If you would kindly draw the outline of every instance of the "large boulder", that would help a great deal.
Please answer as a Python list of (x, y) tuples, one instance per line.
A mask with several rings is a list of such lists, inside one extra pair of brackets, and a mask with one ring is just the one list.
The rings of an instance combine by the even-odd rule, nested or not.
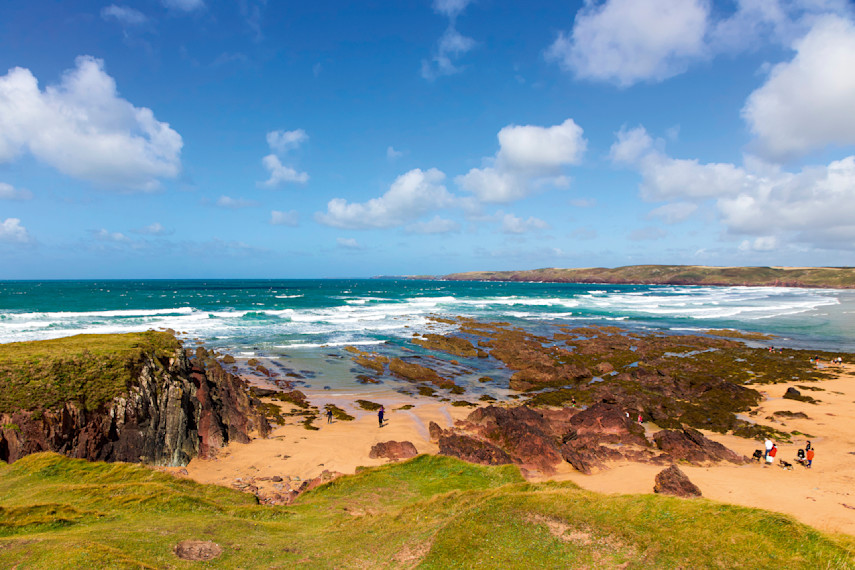
[(656, 475), (654, 489), (655, 493), (666, 494), (681, 497), (701, 497), (702, 493), (698, 487), (690, 481), (688, 477), (676, 465), (672, 465)]
[(681, 430), (663, 430), (654, 434), (653, 438), (657, 447), (675, 460), (680, 460), (695, 464), (703, 464), (724, 461), (738, 464), (746, 462), (747, 458), (741, 456), (719, 443), (706, 438), (701, 432), (690, 428), (685, 428)]
[(512, 458), (502, 449), (488, 442), (467, 435), (453, 434), (443, 435), (439, 438), (439, 454), (455, 457), (471, 463), (490, 465), (512, 464)]
[(395, 461), (415, 457), (418, 453), (414, 445), (408, 441), (399, 442), (395, 441), (379, 442), (372, 447), (369, 454), (369, 458), (386, 458)]

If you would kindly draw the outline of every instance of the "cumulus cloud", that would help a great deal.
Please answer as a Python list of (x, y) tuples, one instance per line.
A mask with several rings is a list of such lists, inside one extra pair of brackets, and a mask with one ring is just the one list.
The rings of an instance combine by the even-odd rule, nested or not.
[(145, 14), (133, 8), (112, 4), (103, 8), (100, 13), (102, 18), (106, 20), (114, 19), (124, 26), (139, 26), (147, 23), (149, 19)]
[(362, 249), (362, 247), (355, 238), (337, 238), (337, 245), (342, 248), (355, 250)]
[(818, 20), (806, 36), (795, 43), (796, 54), (792, 60), (773, 67), (766, 82), (749, 96), (741, 114), (756, 137), (756, 150), (766, 157), (781, 160), (802, 155), (829, 145), (855, 145), (855, 73), (844, 71), (855, 69), (855, 24), (833, 15)]
[[(711, 206), (729, 235), (746, 237), (743, 248), (760, 251), (772, 244), (855, 251), (855, 155), (823, 165), (806, 167), (797, 172), (789, 172), (759, 160), (748, 157), (742, 167), (731, 164), (703, 164), (696, 160), (670, 159), (641, 128), (620, 133), (612, 151), (613, 160), (618, 157), (639, 171), (642, 176), (640, 191), (643, 198), (653, 201), (672, 201), (653, 210), (650, 214), (674, 223), (685, 219), (697, 210)], [(651, 141), (646, 147), (638, 142), (645, 138)]]
[(443, 218), (436, 216), (428, 221), (415, 223), (407, 227), (407, 233), (424, 234), (439, 234), (457, 232), (460, 228), (460, 224), (452, 220)]
[(449, 24), (445, 31), (438, 41), (437, 46), (431, 59), (422, 61), (421, 74), (423, 78), (433, 82), (438, 76), (458, 74), (463, 69), (455, 62), (462, 56), (473, 49), (477, 45), (474, 40), (459, 33), (456, 28), (456, 19), (471, 1), (465, 0), (436, 0), (433, 5), (436, 12), (446, 16), (449, 20)]
[(562, 33), (548, 50), (547, 57), (558, 62), (579, 77), (629, 86), (640, 81), (660, 81), (684, 71), (691, 61), (704, 56), (706, 49), (704, 38), (706, 33), (709, 15), (709, 3), (705, 0), (608, 0), (603, 3), (589, 2), (577, 13), (571, 35)]
[(17, 218), (8, 218), (1, 222), (0, 223), (0, 242), (15, 243), (23, 244), (31, 241), (29, 234), (25, 227), (21, 224), (21, 220)]
[(728, 163), (714, 163), (702, 164), (697, 160), (673, 159), (660, 150), (642, 126), (629, 130), (623, 130), (617, 134), (618, 141), (611, 146), (610, 157), (615, 163), (637, 167), (642, 175), (641, 195), (645, 200), (658, 201), (682, 197), (701, 198), (717, 197), (739, 192), (745, 184), (749, 183), (744, 171)]
[(388, 191), (380, 197), (372, 199), (364, 203), (350, 203), (340, 197), (330, 200), (327, 206), (327, 213), (316, 213), (316, 220), (323, 224), (335, 227), (355, 229), (397, 227), (405, 224), (427, 213), (452, 205), (456, 200), (447, 190), (444, 184), (445, 174), (434, 168), (428, 170), (414, 169), (398, 177), (391, 185)]
[(293, 210), (285, 212), (273, 210), (271, 213), (271, 218), (269, 223), (272, 225), (281, 225), (295, 227), (299, 225), (299, 216), (297, 211)]
[(522, 234), (534, 230), (546, 229), (550, 225), (543, 220), (533, 217), (526, 219), (520, 218), (511, 214), (505, 214), (502, 218), (502, 232), (510, 234)]
[(166, 123), (156, 120), (151, 109), (136, 107), (118, 95), (115, 81), (104, 70), (104, 61), (88, 56), (77, 57), (75, 68), (65, 72), (59, 85), (40, 89), (37, 80), (28, 69), (14, 68), (0, 78), (0, 163), (13, 160), (25, 152), (69, 176), (109, 187), (143, 190), (154, 190), (160, 186), (159, 179), (176, 177), (180, 171), (180, 152), (183, 144), (181, 136)]
[(17, 189), (9, 184), (0, 182), (0, 200), (28, 200), (33, 198), (33, 194), (29, 190), (23, 189)]
[(510, 125), (504, 128), (498, 134), (500, 148), (495, 157), (487, 161), (491, 166), (472, 169), (466, 174), (456, 178), (456, 182), (464, 189), (474, 194), (480, 201), (490, 203), (505, 203), (523, 198), (544, 184), (566, 185), (567, 180), (562, 174), (562, 167), (579, 163), (587, 145), (582, 129), (570, 118), (561, 124), (550, 127)]
[(183, 12), (191, 12), (202, 9), (206, 6), (204, 0), (162, 0), (162, 4), (168, 9)]
[(278, 188), (288, 183), (306, 183), (310, 176), (305, 172), (301, 172), (292, 167), (283, 164), (280, 157), (297, 148), (308, 140), (308, 136), (304, 130), (298, 129), (293, 131), (272, 131), (267, 134), (267, 142), (273, 152), (262, 159), (262, 163), (270, 175), (267, 181), (257, 183), (258, 187)]

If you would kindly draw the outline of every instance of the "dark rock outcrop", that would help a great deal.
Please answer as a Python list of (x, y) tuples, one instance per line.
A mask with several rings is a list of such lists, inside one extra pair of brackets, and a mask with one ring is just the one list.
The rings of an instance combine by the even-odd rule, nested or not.
[(270, 425), (256, 409), (243, 380), (227, 372), (213, 359), (195, 358), (192, 362), (184, 351), (178, 350), (173, 358), (163, 359), (147, 356), (127, 393), (89, 412), (72, 402), (65, 402), (59, 410), (19, 411), (0, 415), (0, 459), (10, 463), (28, 454), (44, 451), (53, 451), (72, 457), (93, 460), (139, 462), (169, 466), (186, 465), (193, 456), (210, 457), (230, 441), (249, 442), (252, 430), (266, 438)]
[(428, 428), (430, 440), (433, 442), (437, 442), (442, 434), (443, 432), (442, 428), (435, 422), (431, 421), (429, 424)]
[(512, 463), (511, 457), (502, 449), (488, 442), (467, 435), (453, 434), (443, 435), (439, 438), (439, 454), (455, 457), (471, 463), (487, 465), (499, 465)]
[(702, 493), (698, 487), (690, 481), (683, 471), (679, 469), (675, 464), (657, 474), (655, 479), (654, 492), (682, 497), (701, 497)]
[(656, 446), (675, 460), (681, 460), (696, 464), (705, 464), (713, 462), (725, 461), (740, 464), (748, 461), (746, 457), (740, 456), (720, 443), (710, 440), (698, 431), (690, 428), (685, 428), (681, 430), (664, 430), (656, 433), (653, 437)]
[(369, 458), (386, 458), (395, 461), (415, 457), (418, 453), (414, 445), (408, 441), (399, 442), (395, 441), (379, 442), (372, 447), (369, 454)]

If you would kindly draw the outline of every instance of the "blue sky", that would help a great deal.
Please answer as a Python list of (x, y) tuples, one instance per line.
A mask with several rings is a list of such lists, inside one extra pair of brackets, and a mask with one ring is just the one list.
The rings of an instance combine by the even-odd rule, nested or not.
[(845, 0), (603, 0), (528, 3), (479, 0), (313, 2), (170, 0), (48, 2), (13, 0), (0, 4), (0, 279), (256, 277), (366, 277), (381, 274), (441, 274), (459, 271), (668, 263), (716, 265), (853, 265), (855, 244), (855, 5)]

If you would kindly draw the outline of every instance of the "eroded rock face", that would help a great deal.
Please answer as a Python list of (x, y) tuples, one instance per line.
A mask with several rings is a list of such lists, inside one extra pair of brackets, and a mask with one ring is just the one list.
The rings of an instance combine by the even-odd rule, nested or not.
[(681, 497), (701, 497), (702, 493), (698, 487), (690, 481), (683, 471), (679, 469), (676, 465), (672, 465), (659, 473), (655, 479), (654, 492)]
[(23, 411), (0, 415), (0, 459), (11, 463), (28, 454), (44, 451), (54, 451), (71, 457), (92, 460), (139, 462), (171, 466), (185, 465), (195, 456), (210, 457), (230, 441), (249, 442), (249, 433), (254, 430), (264, 437), (269, 433), (269, 424), (253, 406), (243, 380), (225, 371), (213, 361), (204, 364), (190, 361), (184, 352), (178, 351), (175, 357), (163, 362), (150, 358), (144, 362), (133, 386), (125, 397), (117, 398), (96, 410), (88, 412), (68, 401), (57, 411), (31, 412)]
[(369, 455), (370, 458), (386, 458), (395, 461), (415, 457), (418, 453), (414, 445), (408, 441), (399, 442), (394, 441), (376, 443), (371, 449)]

